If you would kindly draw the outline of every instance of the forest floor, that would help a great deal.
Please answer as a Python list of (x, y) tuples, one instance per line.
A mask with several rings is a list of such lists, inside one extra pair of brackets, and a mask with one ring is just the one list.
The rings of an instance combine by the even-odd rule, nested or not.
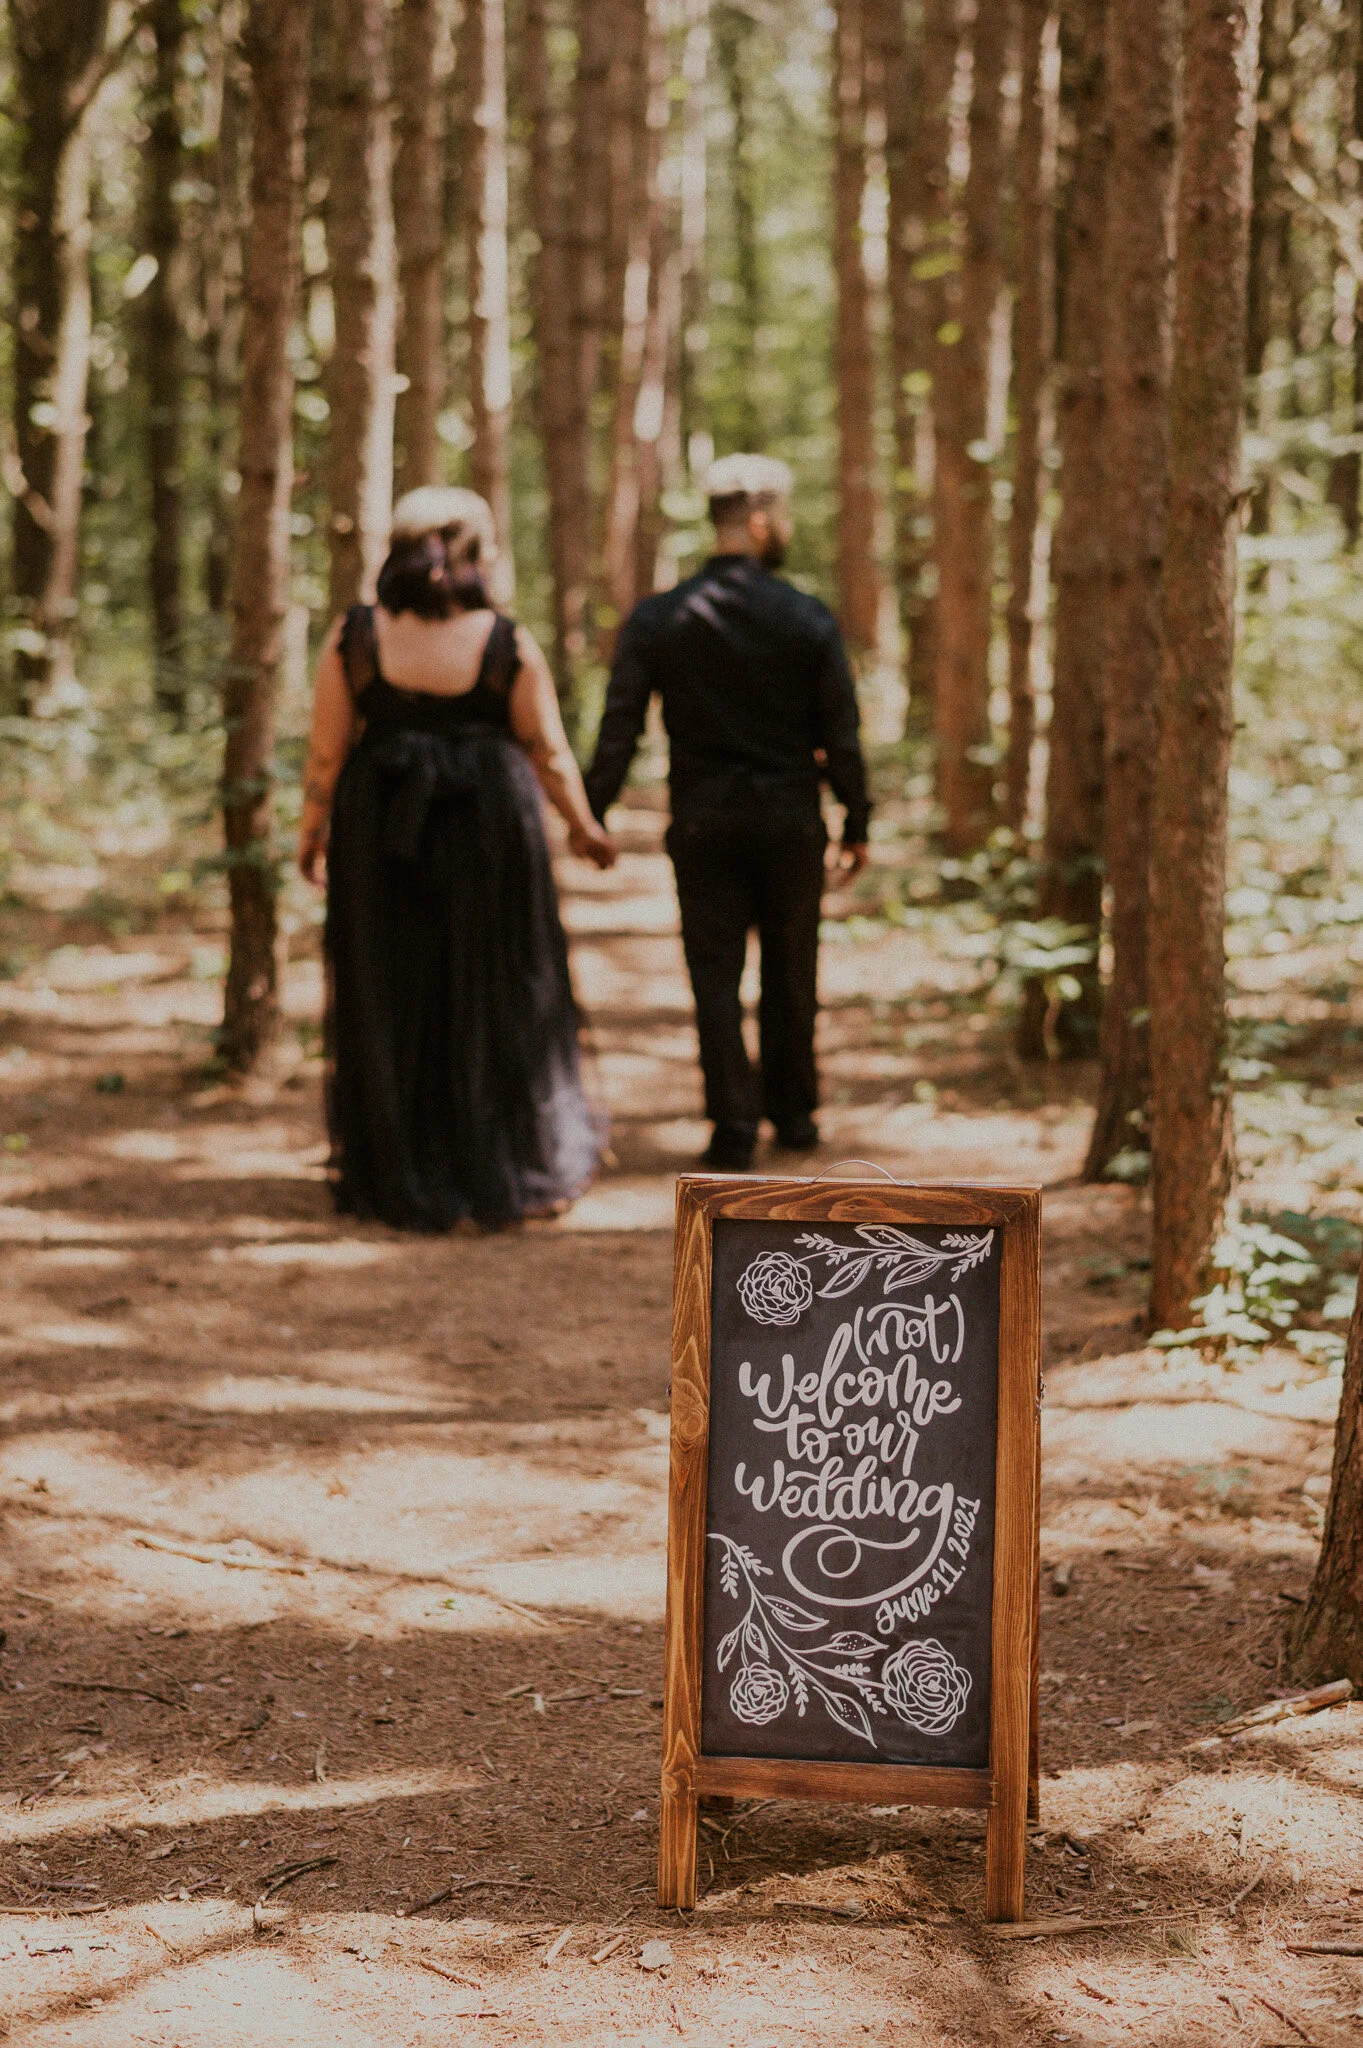
[[(1332, 2043), (1363, 2040), (1363, 1959), (1293, 1953), (1309, 1942), (1363, 1943), (1363, 1706), (1338, 1709), (1232, 1742), (1216, 1725), (1281, 1689), (1283, 1633), (1311, 1575), (1339, 1381), (1282, 1348), (1235, 1372), (1144, 1347), (1139, 1320), (1147, 1210), (1139, 1191), (1079, 1184), (1091, 1075), (1019, 1068), (998, 1025), (960, 998), (965, 970), (913, 932), (855, 919), (825, 952), (825, 1160), (867, 1154), (905, 1176), (1034, 1175), (1046, 1182), (1042, 1810), (1029, 1855), (1029, 1912), (1103, 1922), (1092, 1930), (1017, 1942), (983, 1927), (983, 1818), (944, 1811), (765, 1804), (705, 1817), (698, 1910), (663, 1914), (654, 1904), (664, 1564), (672, 1179), (703, 1143), (686, 991), (656, 813), (639, 807), (612, 875), (563, 870), (578, 987), (591, 1020), (593, 1082), (613, 1112), (617, 1163), (562, 1222), (498, 1236), (415, 1239), (333, 1218), (323, 1175), (315, 937), (299, 938), (287, 979), (290, 1063), (273, 1084), (235, 1090), (203, 1078), (222, 934), (173, 911), (119, 937), (78, 911), (89, 882), (39, 878), (16, 914), (21, 970), (0, 987), (0, 1236), (4, 1243), (0, 1613), (0, 2033), (36, 2048), (359, 2048), (554, 2043), (772, 2048), (853, 2043)], [(1268, 1135), (1251, 1169), (1268, 1208), (1320, 1208), (1299, 1147)], [(1335, 1213), (1357, 1220), (1358, 1192), (1340, 1184)]]

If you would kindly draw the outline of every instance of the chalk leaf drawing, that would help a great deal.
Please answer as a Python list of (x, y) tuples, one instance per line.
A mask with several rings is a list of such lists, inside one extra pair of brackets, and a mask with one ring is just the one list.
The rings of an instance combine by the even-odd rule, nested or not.
[[(872, 1716), (894, 1715), (922, 1734), (945, 1735), (965, 1710), (972, 1678), (938, 1641), (909, 1642), (886, 1654), (888, 1646), (857, 1630), (839, 1630), (820, 1643), (795, 1640), (828, 1628), (831, 1623), (793, 1602), (764, 1592), (757, 1581), (774, 1573), (749, 1549), (728, 1536), (711, 1531), (709, 1540), (723, 1546), (720, 1576), (723, 1593), (747, 1605), (739, 1622), (720, 1642), (715, 1660), (721, 1674), (738, 1658), (728, 1700), (736, 1719), (757, 1727), (780, 1718), (793, 1698), (798, 1716), (803, 1717), (813, 1697), (837, 1725), (877, 1748)], [(884, 1659), (877, 1677), (875, 1660)]]
[(949, 1267), (952, 1284), (989, 1255), (994, 1231), (945, 1233), (940, 1247), (930, 1246), (894, 1225), (857, 1226), (862, 1245), (839, 1245), (820, 1233), (806, 1233), (795, 1239), (808, 1253), (803, 1258), (784, 1252), (759, 1253), (740, 1275), (737, 1285), (746, 1312), (754, 1322), (771, 1327), (792, 1327), (812, 1304), (816, 1292), (812, 1269), (818, 1261), (831, 1269), (817, 1292), (821, 1299), (838, 1299), (855, 1291), (873, 1273), (879, 1273), (885, 1295), (909, 1288)]

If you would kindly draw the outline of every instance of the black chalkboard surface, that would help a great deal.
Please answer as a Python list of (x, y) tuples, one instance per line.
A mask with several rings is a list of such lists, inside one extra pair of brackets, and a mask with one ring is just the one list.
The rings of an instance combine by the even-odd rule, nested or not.
[(713, 1230), (701, 1740), (706, 1754), (987, 1767), (989, 1757), (992, 1572), (1001, 1234), (999, 1230), (718, 1220)]

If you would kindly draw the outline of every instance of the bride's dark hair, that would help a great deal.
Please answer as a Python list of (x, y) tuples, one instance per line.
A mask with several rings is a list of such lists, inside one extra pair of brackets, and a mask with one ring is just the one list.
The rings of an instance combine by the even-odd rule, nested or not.
[(487, 609), (491, 603), (483, 578), (482, 564), (497, 552), (491, 510), (478, 494), (458, 488), (433, 486), (406, 493), (394, 510), (390, 550), (376, 581), (378, 602), (393, 616), (405, 610), (425, 619), (446, 619), (457, 610)]
[(377, 578), (377, 599), (391, 616), (406, 611), (425, 619), (447, 619), (457, 610), (485, 609), (491, 604), (476, 557), (451, 562), (449, 549), (441, 533), (430, 533), (395, 540)]

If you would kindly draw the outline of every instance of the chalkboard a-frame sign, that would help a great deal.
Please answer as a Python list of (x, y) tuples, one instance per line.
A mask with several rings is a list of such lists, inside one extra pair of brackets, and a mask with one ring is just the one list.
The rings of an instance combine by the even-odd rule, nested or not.
[(1039, 1559), (1039, 1187), (696, 1177), (680, 1178), (677, 1199), (659, 1903), (687, 1908), (695, 1903), (697, 1799), (705, 1794), (987, 1808), (986, 1915), (999, 1922), (1023, 1917), (1026, 1824), (1036, 1805), (1036, 1692)]

